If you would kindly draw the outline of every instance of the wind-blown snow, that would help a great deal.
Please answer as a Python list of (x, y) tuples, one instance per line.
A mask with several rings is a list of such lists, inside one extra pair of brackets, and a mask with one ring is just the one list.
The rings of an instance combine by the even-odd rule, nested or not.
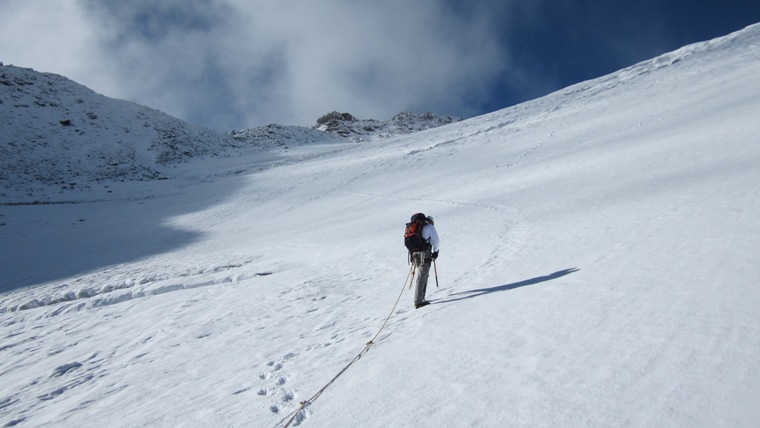
[(0, 206), (0, 244), (3, 248), (0, 305), (0, 422), (12, 426), (277, 426), (340, 371), (379, 330), (401, 289), (409, 268), (400, 238), (404, 222), (417, 210), (434, 216), (441, 239), (437, 289), (432, 277), (428, 289), (434, 304), (414, 311), (409, 290), (372, 348), (295, 420), (299, 426), (428, 427), (448, 426), (585, 427), (636, 426), (754, 427), (760, 425), (760, 294), (758, 287), (760, 242), (760, 25), (695, 45), (509, 109), (407, 136), (360, 144), (330, 143), (295, 145), (287, 150), (240, 152), (240, 158), (209, 157), (181, 163), (173, 180), (127, 183), (101, 200), (84, 203)]

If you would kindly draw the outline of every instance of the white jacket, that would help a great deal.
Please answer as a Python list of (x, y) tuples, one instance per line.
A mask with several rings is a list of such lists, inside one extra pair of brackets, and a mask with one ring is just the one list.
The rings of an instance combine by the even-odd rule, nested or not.
[(433, 224), (426, 224), (422, 230), (421, 237), (428, 243), (432, 246), (432, 252), (439, 252), (439, 246), (440, 242), (439, 237), (435, 228)]

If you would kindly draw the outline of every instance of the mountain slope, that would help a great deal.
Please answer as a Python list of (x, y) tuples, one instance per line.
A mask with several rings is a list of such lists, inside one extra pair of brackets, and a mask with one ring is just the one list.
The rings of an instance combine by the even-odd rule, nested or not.
[(380, 138), (386, 138), (408, 134), (438, 127), (462, 120), (451, 116), (438, 116), (432, 113), (418, 114), (406, 112), (398, 114), (386, 122), (372, 119), (366, 120), (361, 120), (348, 113), (339, 113), (334, 111), (319, 118), (314, 128), (346, 138), (357, 142)]
[[(161, 180), (181, 178), (183, 174), (176, 169), (191, 170), (196, 168), (182, 165), (198, 159), (228, 159), (256, 153), (268, 164), (272, 157), (261, 152), (280, 154), (290, 146), (309, 144), (335, 144), (348, 141), (362, 141), (404, 134), (439, 126), (456, 120), (432, 115), (400, 114), (388, 121), (365, 120), (339, 123), (320, 130), (306, 127), (273, 125), (223, 133), (195, 126), (150, 108), (103, 96), (62, 76), (0, 64), (0, 122), (2, 129), (0, 136), (0, 197), (7, 198), (10, 202), (69, 201), (81, 198), (104, 197), (113, 192), (115, 183)], [(221, 170), (214, 175), (222, 174), (230, 166), (218, 163)], [(233, 173), (239, 173), (240, 164), (234, 164)]]
[(194, 127), (160, 112), (128, 102), (111, 99), (98, 94), (61, 76), (10, 66), (1, 66), (0, 71), (0, 119), (3, 129), (0, 145), (4, 188), (8, 191), (19, 189), (28, 193), (50, 193), (51, 189), (74, 190), (78, 186), (86, 188), (98, 182), (133, 180), (152, 180), (165, 175), (167, 164), (218, 150), (227, 144), (223, 135), (204, 129)]
[[(760, 398), (759, 267), (755, 260), (760, 246), (760, 149), (756, 119), (760, 113), (760, 25), (683, 49), (515, 107), (427, 131), (369, 144), (293, 148), (289, 162), (210, 179), (213, 162), (194, 164), (200, 179), (194, 187), (147, 199), (62, 205), (2, 207), (2, 246), (15, 249), (3, 261), (0, 409), (4, 423), (33, 426), (278, 426), (352, 360), (381, 327), (403, 287), (408, 268), (400, 237), (402, 224), (417, 210), (434, 215), (442, 242), (437, 289), (432, 278), (427, 290), (434, 304), (414, 311), (408, 289), (372, 348), (295, 419), (298, 426), (432, 427), (437, 426), (757, 426)], [(144, 184), (157, 194), (165, 181)]]

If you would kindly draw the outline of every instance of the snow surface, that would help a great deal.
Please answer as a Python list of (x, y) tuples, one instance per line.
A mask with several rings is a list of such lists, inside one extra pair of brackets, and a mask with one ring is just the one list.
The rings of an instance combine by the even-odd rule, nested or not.
[(320, 427), (550, 427), (760, 427), (760, 263), (760, 24), (728, 36), (692, 46), (508, 109), (423, 132), (364, 144), (327, 143), (295, 146), (286, 151), (253, 152), (234, 158), (202, 158), (182, 163), (181, 179), (125, 183), (98, 201), (81, 191), (81, 203), (0, 206), (0, 244), (3, 248), (0, 303), (0, 423), (10, 426), (134, 427), (139, 426), (282, 426), (285, 420), (350, 362), (379, 330), (402, 289), (408, 268), (401, 238), (403, 223), (417, 210), (433, 215), (442, 241), (438, 263), (439, 289), (432, 279), (428, 288), (433, 304), (415, 311), (408, 289), (373, 347), (295, 419), (294, 425)]

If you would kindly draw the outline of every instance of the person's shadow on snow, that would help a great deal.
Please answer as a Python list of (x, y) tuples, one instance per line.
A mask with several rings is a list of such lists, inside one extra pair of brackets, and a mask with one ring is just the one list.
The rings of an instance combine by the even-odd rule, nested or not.
[[(477, 289), (454, 293), (448, 296), (454, 298), (445, 298), (433, 301), (430, 303), (449, 303), (477, 297), (485, 294), (510, 290), (543, 282), (554, 280), (575, 272), (580, 270), (577, 268), (571, 268), (555, 272), (548, 275), (537, 277), (514, 283), (488, 288)], [(462, 296), (460, 297), (452, 297), (454, 296)]]

